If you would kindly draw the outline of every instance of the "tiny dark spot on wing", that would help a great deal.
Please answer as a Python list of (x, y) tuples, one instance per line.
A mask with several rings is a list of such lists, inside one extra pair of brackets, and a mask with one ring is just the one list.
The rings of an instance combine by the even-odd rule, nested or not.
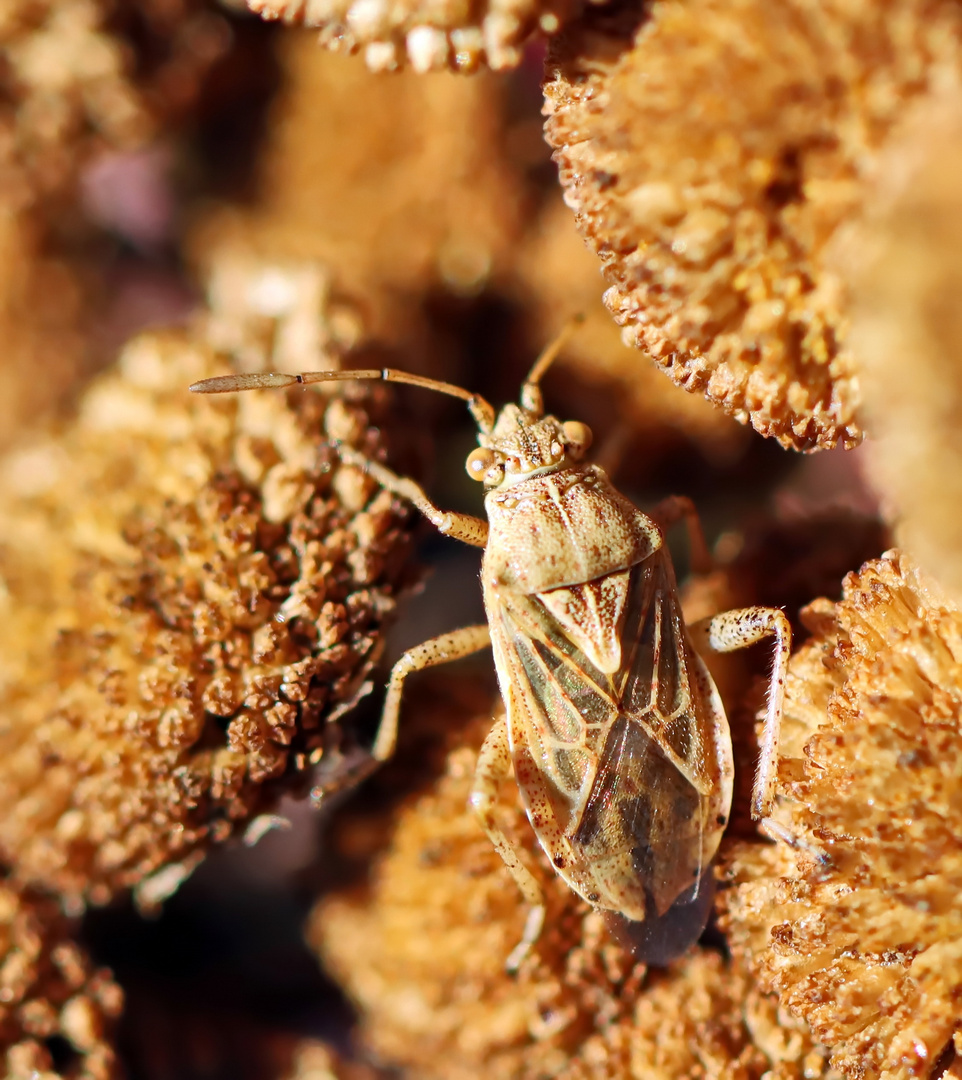
[(564, 868), (566, 864), (564, 857), (559, 855), (554, 857), (553, 863), (556, 868), (560, 869)]
[(598, 893), (591, 893), (587, 895), (587, 900), (591, 903), (597, 903), (600, 898)]
[(720, 826), (725, 826), (727, 823), (727, 816), (719, 814), (716, 819), (717, 824)]

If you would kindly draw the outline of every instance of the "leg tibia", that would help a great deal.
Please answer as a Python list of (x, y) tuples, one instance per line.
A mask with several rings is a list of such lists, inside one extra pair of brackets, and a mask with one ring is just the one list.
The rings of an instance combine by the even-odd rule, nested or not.
[(756, 819), (769, 817), (773, 806), (779, 732), (784, 702), (785, 685), (791, 648), (791, 629), (784, 612), (778, 609), (759, 607), (749, 607), (720, 614), (690, 627), (695, 642), (718, 652), (729, 652), (749, 646), (770, 637), (776, 640), (765, 717), (759, 750), (759, 761), (753, 789), (752, 816)]
[(398, 723), (404, 680), (414, 672), (456, 660), (481, 650), (490, 644), (490, 635), (486, 623), (462, 628), (429, 640), (406, 651), (395, 664), (390, 675), (382, 716), (372, 750), (373, 759), (383, 762), (392, 756), (396, 744)]

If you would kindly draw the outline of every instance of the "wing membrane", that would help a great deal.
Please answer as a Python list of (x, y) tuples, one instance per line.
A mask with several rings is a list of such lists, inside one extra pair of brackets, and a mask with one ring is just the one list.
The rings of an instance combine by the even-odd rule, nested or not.
[[(495, 636), (497, 653), (510, 670), (509, 729), (513, 752), (537, 764), (541, 794), (549, 800), (566, 847), (567, 879), (591, 901), (634, 919), (665, 912), (685, 890), (698, 881), (716, 842), (705, 824), (713, 778), (711, 747), (706, 747), (713, 705), (706, 697), (706, 676), (693, 668), (700, 663), (687, 644), (670, 565), (659, 551), (642, 563), (596, 582), (554, 591), (565, 596), (512, 594), (500, 599), (501, 629)], [(611, 612), (617, 610), (616, 635), (610, 621), (583, 619), (574, 633), (568, 623), (581, 612), (597, 612), (606, 598)]]

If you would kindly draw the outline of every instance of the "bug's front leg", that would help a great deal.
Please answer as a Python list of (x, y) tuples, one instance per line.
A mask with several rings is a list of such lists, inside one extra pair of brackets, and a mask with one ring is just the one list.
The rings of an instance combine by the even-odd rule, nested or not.
[(432, 502), (419, 484), (409, 478), (401, 477), (385, 466), (364, 456), (349, 446), (341, 445), (338, 449), (338, 454), (342, 461), (367, 473), (384, 488), (409, 501), (445, 535), (478, 547), (484, 547), (487, 539), (488, 523), (483, 519), (459, 512), (443, 511)]
[(482, 826), (531, 908), (521, 940), (508, 957), (505, 968), (515, 972), (540, 934), (545, 916), (544, 896), (540, 885), (522, 861), (517, 849), (507, 837), (498, 823), (495, 809), (501, 783), (510, 777), (511, 761), (506, 718), (502, 716), (487, 735), (479, 753), (470, 803)]
[(420, 670), (459, 659), (481, 650), (490, 644), (490, 635), (486, 623), (463, 628), (438, 636), (405, 651), (392, 668), (381, 718), (370, 754), (362, 763), (340, 773), (336, 780), (318, 785), (312, 792), (312, 799), (316, 803), (338, 792), (354, 786), (373, 772), (375, 768), (393, 755), (397, 740), (398, 723), (404, 682), (408, 675)]

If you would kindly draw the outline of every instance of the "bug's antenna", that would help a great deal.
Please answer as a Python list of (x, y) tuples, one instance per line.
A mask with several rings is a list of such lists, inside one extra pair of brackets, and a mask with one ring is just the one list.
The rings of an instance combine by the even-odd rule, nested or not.
[(495, 413), (493, 407), (482, 397), (456, 385), (390, 368), (378, 369), (341, 370), (306, 372), (296, 374), (266, 373), (233, 374), (205, 379), (190, 385), (190, 392), (209, 394), (226, 393), (265, 388), (280, 388), (331, 381), (376, 380), (401, 383), (430, 389), (465, 401), (476, 423), (483, 433), (489, 434), (494, 426)]
[(520, 400), (522, 408), (526, 411), (540, 417), (544, 411), (543, 399), (540, 388), (540, 380), (568, 341), (585, 318), (584, 313), (578, 313), (569, 318), (558, 334), (543, 350), (532, 367), (522, 387)]

